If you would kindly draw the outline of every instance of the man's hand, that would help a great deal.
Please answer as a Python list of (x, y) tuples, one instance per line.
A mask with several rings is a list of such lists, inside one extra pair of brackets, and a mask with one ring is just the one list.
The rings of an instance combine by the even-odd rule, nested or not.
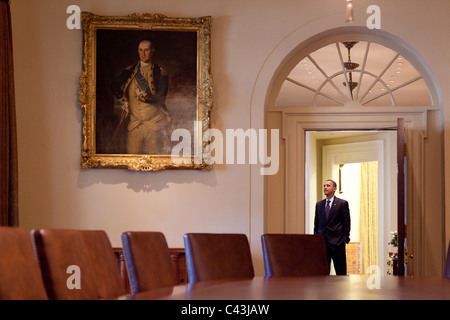
[(140, 88), (137, 88), (135, 92), (135, 93), (137, 100), (141, 101), (142, 102), (146, 102), (146, 101), (145, 97), (146, 99), (147, 93), (144, 91), (140, 90)]

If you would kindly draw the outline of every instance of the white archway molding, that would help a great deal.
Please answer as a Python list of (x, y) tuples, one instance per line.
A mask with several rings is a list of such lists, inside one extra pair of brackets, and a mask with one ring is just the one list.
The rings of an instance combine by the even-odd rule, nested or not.
[[(274, 109), (274, 102), (277, 94), (277, 90), (284, 73), (291, 69), (290, 66), (298, 62), (305, 53), (314, 47), (318, 48), (331, 42), (339, 41), (344, 36), (360, 37), (365, 40), (370, 40), (387, 46), (405, 56), (422, 75), (429, 88), (435, 108), (442, 111), (443, 98), (436, 78), (431, 71), (432, 69), (413, 47), (418, 47), (426, 56), (437, 57), (432, 49), (422, 47), (423, 43), (419, 37), (411, 37), (411, 27), (403, 25), (392, 19), (383, 16), (383, 30), (370, 30), (363, 24), (350, 26), (342, 24), (342, 16), (334, 15), (308, 22), (289, 34), (277, 44), (266, 59), (257, 76), (250, 101), (250, 124), (253, 129), (265, 128), (266, 115), (268, 111)], [(251, 170), (251, 191), (250, 214), (251, 218), (250, 231), (253, 246), (257, 246), (256, 251), (260, 248), (260, 236), (264, 231), (265, 211), (266, 207), (264, 177), (259, 174), (260, 170), (260, 165), (252, 165)], [(388, 32), (384, 30), (394, 30), (396, 35)], [(435, 70), (440, 68), (436, 66), (436, 59), (433, 64)], [(282, 137), (286, 137), (286, 132), (281, 132)], [(409, 45), (403, 39), (411, 40)], [(426, 136), (426, 125), (423, 137)], [(294, 192), (295, 197), (300, 193)], [(426, 114), (421, 115), (426, 118)]]
[[(445, 80), (449, 80), (450, 67), (445, 63), (446, 59), (433, 49), (426, 37), (420, 35), (420, 30), (415, 30), (412, 26), (399, 23), (398, 19), (383, 12), (382, 18), (383, 22), (381, 30), (371, 30), (366, 27), (364, 18), (368, 16), (359, 13), (355, 24), (345, 24), (341, 15), (336, 15), (325, 16), (315, 20), (307, 22), (291, 32), (277, 44), (269, 54), (256, 77), (250, 103), (251, 125), (260, 123), (263, 119), (258, 114), (262, 108), (267, 109), (270, 105), (270, 100), (275, 83), (283, 71), (290, 70), (289, 65), (295, 65), (304, 52), (308, 52), (308, 46), (319, 48), (341, 38), (347, 34), (352, 36), (358, 36), (362, 39), (375, 41), (397, 51), (409, 59), (425, 79), (430, 88), (434, 103), (440, 106), (446, 101), (450, 101), (450, 94), (446, 95), (444, 100), (439, 84)], [(431, 76), (438, 73), (446, 76), (439, 81), (439, 76)], [(426, 61), (434, 62), (429, 65)]]
[(336, 42), (344, 41), (348, 39), (359, 41), (368, 41), (377, 43), (389, 48), (397, 52), (408, 60), (416, 69), (423, 78), (430, 92), (433, 105), (438, 107), (442, 104), (439, 88), (430, 68), (423, 58), (411, 47), (398, 38), (392, 35), (379, 30), (368, 32), (368, 29), (364, 27), (343, 27), (326, 31), (310, 38), (299, 46), (295, 48), (294, 53), (289, 54), (289, 60), (280, 64), (273, 77), (266, 98), (266, 106), (270, 111), (275, 104), (275, 100), (278, 95), (279, 89), (283, 81), (291, 71), (306, 55), (327, 45)]

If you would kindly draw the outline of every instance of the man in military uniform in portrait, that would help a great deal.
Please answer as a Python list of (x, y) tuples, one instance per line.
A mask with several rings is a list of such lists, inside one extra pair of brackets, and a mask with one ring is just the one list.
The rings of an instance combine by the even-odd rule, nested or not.
[(149, 40), (144, 40), (139, 43), (138, 52), (140, 60), (136, 64), (127, 67), (113, 80), (112, 89), (114, 96), (121, 101), (123, 110), (121, 124), (123, 119), (130, 115), (130, 120), (127, 128), (128, 132), (127, 143), (127, 153), (132, 154), (138, 154), (142, 153), (153, 154), (157, 153), (162, 139), (160, 131), (163, 128), (171, 121), (165, 102), (168, 90), (168, 75), (166, 71), (158, 65), (152, 62), (152, 57), (155, 50), (152, 44)]

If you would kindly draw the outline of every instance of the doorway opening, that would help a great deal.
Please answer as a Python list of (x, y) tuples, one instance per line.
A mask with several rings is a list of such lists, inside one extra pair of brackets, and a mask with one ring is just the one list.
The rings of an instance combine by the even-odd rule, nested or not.
[(347, 246), (349, 274), (366, 274), (368, 266), (375, 265), (379, 266), (382, 272), (387, 273), (386, 260), (390, 249), (387, 244), (390, 240), (391, 233), (396, 231), (397, 212), (396, 208), (397, 194), (395, 173), (396, 169), (396, 131), (392, 130), (384, 131), (305, 131), (305, 143), (305, 232), (313, 233), (315, 203), (323, 198), (323, 180), (332, 179), (339, 185), (335, 196), (345, 199), (349, 202), (351, 217), (351, 231), (350, 235), (351, 243)]
[[(405, 120), (406, 165), (405, 202), (408, 234), (407, 275), (421, 276), (441, 274), (444, 248), (442, 222), (444, 214), (442, 206), (443, 181), (442, 124), (440, 96), (434, 78), (426, 64), (414, 50), (401, 40), (390, 34), (368, 32), (363, 28), (334, 29), (318, 34), (299, 44), (292, 44), (292, 51), (285, 54), (286, 58), (277, 68), (266, 96), (266, 129), (280, 129), (280, 170), (276, 175), (265, 177), (264, 195), (265, 201), (264, 232), (297, 233), (312, 233), (315, 202), (323, 197), (322, 180), (332, 177), (338, 180), (339, 164), (345, 164), (341, 169), (345, 171), (349, 163), (378, 162), (378, 264), (383, 274), (387, 273), (386, 259), (392, 249), (388, 244), (391, 240), (391, 232), (396, 231), (396, 222), (397, 203), (396, 130), (398, 117)], [(328, 148), (335, 158), (340, 157), (327, 173), (322, 166), (324, 152)], [(358, 156), (362, 157), (374, 151), (363, 149), (372, 144), (380, 145), (374, 159), (347, 160), (342, 158)], [(359, 145), (354, 153), (338, 154), (344, 144), (351, 148)], [(323, 140), (317, 136), (325, 134), (336, 135)], [(428, 186), (432, 186), (434, 192), (425, 192)], [(333, 142), (323, 150), (321, 144)], [(346, 48), (349, 42), (355, 43), (351, 48)]]

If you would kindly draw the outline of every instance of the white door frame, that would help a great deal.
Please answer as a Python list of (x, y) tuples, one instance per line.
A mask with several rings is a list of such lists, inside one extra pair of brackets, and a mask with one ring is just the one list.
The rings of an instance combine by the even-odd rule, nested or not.
[[(286, 179), (285, 212), (285, 233), (303, 233), (307, 230), (305, 213), (307, 209), (305, 183), (306, 179), (304, 166), (306, 162), (305, 155), (305, 132), (311, 130), (367, 130), (379, 128), (395, 128), (397, 124), (397, 117), (405, 118), (405, 124), (408, 148), (407, 178), (407, 215), (409, 223), (409, 237), (415, 241), (408, 244), (409, 250), (414, 252), (415, 257), (414, 264), (419, 263), (416, 267), (420, 268), (421, 246), (414, 245), (422, 243), (422, 234), (420, 225), (423, 218), (423, 196), (424, 192), (423, 169), (423, 141), (426, 136), (427, 111), (415, 109), (407, 113), (394, 113), (390, 112), (373, 114), (374, 113), (343, 113), (337, 112), (325, 114), (313, 112), (307, 113), (283, 113), (283, 137), (286, 141), (286, 170), (285, 175)], [(414, 269), (411, 262), (407, 269), (412, 273)]]
[[(269, 114), (280, 113), (282, 123), (279, 127), (284, 141), (286, 170), (283, 174), (284, 190), (280, 190), (284, 196), (285, 207), (282, 214), (290, 220), (290, 233), (294, 230), (304, 230), (304, 219), (294, 213), (304, 210), (304, 185), (295, 186), (295, 180), (304, 181), (304, 169), (300, 170), (294, 164), (304, 163), (304, 154), (305, 142), (303, 137), (306, 130), (375, 129), (397, 126), (396, 118), (405, 118), (407, 141), (411, 142), (407, 149), (407, 156), (414, 158), (414, 166), (408, 161), (407, 176), (412, 177), (408, 182), (406, 193), (408, 197), (407, 207), (414, 212), (414, 219), (410, 219), (408, 227), (409, 233), (414, 232), (414, 269), (421, 271), (425, 260), (425, 255), (442, 258), (449, 239), (448, 223), (444, 224), (443, 220), (446, 215), (444, 194), (448, 193), (442, 180), (433, 195), (424, 195), (424, 184), (437, 183), (438, 177), (425, 178), (425, 170), (430, 169), (424, 161), (424, 150), (429, 149), (425, 142), (427, 138), (427, 110), (434, 110), (430, 118), (430, 137), (438, 143), (442, 143), (443, 135), (442, 112), (443, 100), (438, 81), (427, 62), (412, 47), (420, 47), (420, 41), (414, 41), (408, 45), (402, 38), (408, 39), (410, 28), (397, 26), (394, 34), (378, 30), (368, 30), (365, 26), (339, 27), (341, 18), (337, 16), (328, 16), (307, 23), (295, 30), (280, 42), (269, 55), (262, 66), (255, 81), (250, 103), (251, 116), (250, 128), (266, 128)], [(290, 69), (308, 53), (333, 41), (342, 41), (343, 38), (370, 40), (384, 45), (400, 53), (413, 64), (426, 81), (433, 101), (433, 107), (416, 107), (386, 108), (382, 107), (372, 110), (368, 108), (320, 108), (316, 109), (309, 107), (286, 108), (274, 106), (286, 70)], [(267, 178), (260, 175), (260, 166), (251, 166), (250, 235), (252, 247), (256, 253), (261, 251), (260, 234), (266, 231), (267, 216), (272, 214), (266, 201)], [(441, 223), (443, 229), (436, 232), (444, 234), (442, 241), (434, 238), (431, 244), (422, 234), (428, 230), (436, 230)], [(430, 149), (441, 148), (437, 153), (441, 158), (441, 167), (437, 170), (442, 177), (445, 163), (442, 146), (433, 145)], [(425, 209), (434, 211), (429, 225), (425, 227)], [(434, 57), (434, 51), (430, 49), (425, 51), (427, 57)], [(262, 262), (262, 254), (255, 254), (255, 261)], [(441, 60), (437, 57), (432, 64), (438, 67)], [(428, 264), (434, 268), (442, 263), (438, 261)], [(423, 244), (425, 239), (429, 244)], [(420, 271), (414, 274), (420, 276)]]

